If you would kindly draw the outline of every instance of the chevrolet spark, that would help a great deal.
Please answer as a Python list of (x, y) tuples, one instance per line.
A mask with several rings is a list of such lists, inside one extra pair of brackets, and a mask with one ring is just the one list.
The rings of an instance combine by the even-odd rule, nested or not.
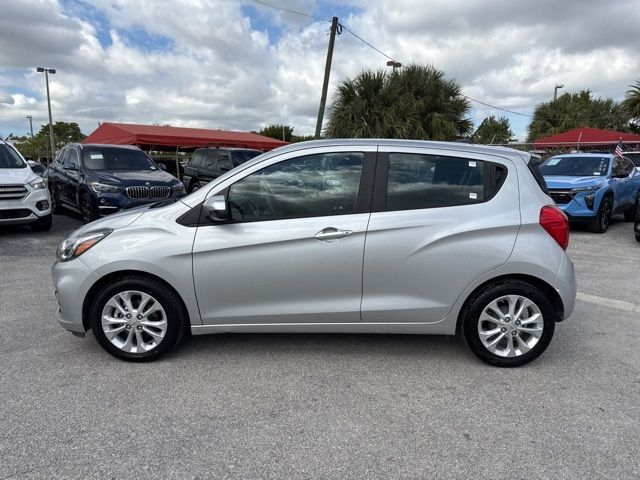
[(90, 329), (102, 347), (117, 358), (134, 361), (154, 360), (175, 347), (186, 334), (208, 334), (228, 332), (345, 332), (462, 335), (476, 357), (500, 367), (520, 366), (538, 357), (549, 346), (556, 324), (569, 316), (574, 308), (576, 288), (573, 264), (565, 252), (569, 239), (568, 220), (547, 194), (544, 180), (529, 154), (508, 149), (435, 142), (380, 140), (335, 140), (293, 144), (264, 154), (232, 170), (188, 196), (113, 215), (80, 228), (59, 245), (53, 275), (60, 325), (81, 337)]

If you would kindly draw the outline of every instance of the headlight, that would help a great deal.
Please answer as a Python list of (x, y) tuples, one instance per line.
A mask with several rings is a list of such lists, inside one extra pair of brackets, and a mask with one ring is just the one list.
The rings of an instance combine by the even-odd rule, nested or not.
[(68, 261), (78, 257), (85, 252), (94, 246), (113, 231), (112, 229), (101, 229), (81, 235), (82, 236), (69, 238), (63, 241), (59, 246), (57, 250), (56, 255), (59, 261), (62, 262)]
[(35, 190), (43, 190), (47, 187), (45, 183), (41, 178), (37, 178), (28, 184)]
[(571, 189), (572, 194), (573, 193), (592, 193), (597, 191), (603, 186), (599, 185), (594, 185), (592, 186), (575, 188)]
[(118, 193), (124, 190), (120, 187), (115, 186), (111, 185), (103, 184), (97, 182), (93, 182), (89, 184), (93, 190), (98, 193)]

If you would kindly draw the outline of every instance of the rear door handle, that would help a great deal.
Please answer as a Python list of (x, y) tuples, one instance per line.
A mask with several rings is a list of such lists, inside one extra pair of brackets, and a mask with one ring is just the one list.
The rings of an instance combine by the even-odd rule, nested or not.
[(324, 241), (334, 240), (350, 236), (353, 232), (349, 230), (345, 230), (337, 229), (333, 227), (329, 227), (322, 230), (315, 235), (315, 238), (319, 240)]

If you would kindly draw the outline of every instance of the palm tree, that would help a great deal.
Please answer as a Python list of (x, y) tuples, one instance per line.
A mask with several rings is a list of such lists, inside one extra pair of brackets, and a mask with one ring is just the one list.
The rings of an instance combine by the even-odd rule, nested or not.
[(462, 94), (460, 86), (454, 81), (446, 78), (444, 73), (429, 66), (411, 65), (393, 73), (388, 73), (382, 70), (375, 71), (365, 70), (354, 78), (346, 80), (339, 84), (335, 98), (329, 114), (329, 118), (325, 133), (327, 137), (426, 139), (439, 140), (453, 140), (470, 132), (472, 124), (465, 116), (470, 107), (469, 102)]
[(637, 80), (634, 85), (630, 85), (630, 89), (626, 93), (625, 99), (623, 102), (623, 107), (631, 117), (635, 119), (640, 120), (640, 80)]

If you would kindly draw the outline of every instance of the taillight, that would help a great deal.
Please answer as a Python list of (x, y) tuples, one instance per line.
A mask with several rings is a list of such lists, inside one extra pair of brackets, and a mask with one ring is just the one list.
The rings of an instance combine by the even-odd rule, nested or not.
[(548, 206), (543, 206), (540, 212), (539, 223), (559, 245), (563, 250), (567, 249), (569, 242), (569, 224), (567, 216), (558, 207), (546, 205)]

